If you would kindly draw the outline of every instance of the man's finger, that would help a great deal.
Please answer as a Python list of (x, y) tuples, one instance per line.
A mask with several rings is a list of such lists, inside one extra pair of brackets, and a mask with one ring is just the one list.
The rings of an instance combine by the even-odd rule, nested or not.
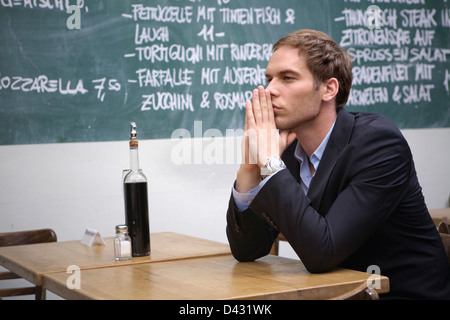
[(268, 120), (273, 126), (273, 128), (276, 128), (274, 116), (274, 113), (272, 104), (271, 99), (271, 95), (269, 91), (270, 90), (265, 89), (265, 93), (268, 109)]
[(260, 105), (261, 110), (262, 120), (264, 123), (267, 123), (269, 118), (268, 109), (268, 105), (266, 97), (266, 94), (263, 86), (258, 86), (258, 93)]
[(258, 89), (254, 89), (253, 91), (252, 106), (254, 118), (257, 125), (262, 123), (262, 117), (259, 94)]
[(247, 101), (246, 103), (245, 116), (245, 126), (246, 126), (245, 130), (247, 130), (250, 128), (255, 126), (255, 122), (254, 107), (253, 103), (251, 101)]
[(251, 108), (251, 101), (247, 100), (246, 102), (245, 109), (245, 115), (244, 126), (244, 130), (245, 132), (248, 128), (248, 119), (247, 114), (248, 110), (247, 110), (250, 105)]

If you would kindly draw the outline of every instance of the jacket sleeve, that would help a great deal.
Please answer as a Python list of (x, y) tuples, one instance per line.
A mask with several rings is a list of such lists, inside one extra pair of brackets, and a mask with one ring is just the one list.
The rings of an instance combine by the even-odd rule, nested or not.
[(226, 230), (228, 239), (233, 256), (239, 261), (244, 262), (249, 261), (253, 261), (268, 254), (275, 239), (279, 233), (274, 224), (270, 225), (263, 219), (256, 215), (249, 209), (242, 212), (238, 211), (235, 205), (233, 196), (231, 194), (227, 215), (227, 226)]
[[(280, 172), (269, 181), (261, 190), (250, 205), (249, 220), (256, 216), (265, 221), (265, 226), (273, 224), (273, 229), (282, 232), (309, 272), (323, 272), (335, 267), (360, 247), (371, 236), (396, 208), (406, 192), (408, 179), (411, 172), (411, 156), (409, 148), (401, 135), (372, 128), (349, 144), (336, 162), (335, 169), (324, 183), (338, 189), (337, 195), (328, 211), (320, 213), (313, 208), (310, 200), (302, 191), (300, 185), (288, 171)], [(245, 223), (246, 227), (242, 232), (246, 234), (242, 239), (248, 238), (239, 244), (245, 247), (253, 241), (251, 233), (258, 232), (261, 245), (266, 245), (272, 237), (266, 228), (260, 228), (257, 224)], [(256, 246), (252, 249), (248, 246), (248, 251), (255, 250)], [(267, 235), (263, 237), (264, 230)], [(323, 197), (327, 197), (326, 191)]]

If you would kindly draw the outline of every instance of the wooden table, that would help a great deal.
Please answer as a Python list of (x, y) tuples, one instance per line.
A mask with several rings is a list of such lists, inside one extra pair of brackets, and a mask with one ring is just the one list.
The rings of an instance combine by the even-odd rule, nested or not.
[(169, 232), (151, 234), (151, 256), (134, 258), (127, 261), (115, 261), (114, 254), (113, 238), (105, 238), (106, 246), (98, 246), (88, 247), (77, 241), (58, 242), (6, 247), (0, 247), (0, 265), (36, 285), (41, 285), (43, 275), (56, 272), (66, 272), (69, 265), (76, 265), (82, 270), (140, 264), (154, 262), (220, 255), (231, 255), (229, 245), (217, 242)]
[[(182, 300), (246, 299), (327, 299), (344, 293), (367, 281), (371, 274), (342, 269), (320, 274), (312, 274), (307, 271), (300, 261), (271, 255), (262, 258), (254, 262), (237, 262), (231, 255), (225, 255), (155, 263), (138, 264), (98, 269), (81, 270), (80, 275), (80, 289), (69, 289), (66, 284), (70, 274), (64, 273), (55, 273), (43, 275), (43, 286), (47, 289), (66, 299), (133, 299)], [(382, 293), (389, 291), (389, 283), (388, 278), (381, 276), (380, 281), (381, 288), (377, 291)]]

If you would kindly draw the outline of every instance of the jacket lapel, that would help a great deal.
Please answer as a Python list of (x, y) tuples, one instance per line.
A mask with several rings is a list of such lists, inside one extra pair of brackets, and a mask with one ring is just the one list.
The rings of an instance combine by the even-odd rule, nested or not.
[(296, 180), (299, 184), (300, 182), (300, 166), (298, 161), (295, 157), (294, 155), (295, 151), (298, 141), (296, 138), (293, 143), (285, 150), (282, 156), (282, 158), (285, 163), (291, 174)]
[(335, 125), (332, 132), (319, 165), (315, 174), (311, 182), (307, 196), (312, 202), (313, 209), (319, 210), (320, 206), (326, 186), (332, 171), (338, 159), (347, 146), (349, 142), (353, 128), (354, 120), (355, 117), (342, 108), (338, 113)]

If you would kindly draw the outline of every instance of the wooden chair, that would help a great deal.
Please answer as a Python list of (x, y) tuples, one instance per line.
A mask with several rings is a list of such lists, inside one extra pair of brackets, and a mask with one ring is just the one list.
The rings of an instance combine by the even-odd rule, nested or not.
[(448, 234), (440, 233), (441, 239), (443, 242), (444, 246), (447, 256), (449, 264), (450, 264), (450, 234)]
[(446, 217), (432, 217), (434, 223), (439, 232), (442, 241), (446, 252), (449, 263), (450, 263), (450, 222), (448, 218)]
[[(0, 247), (9, 246), (33, 244), (40, 243), (53, 242), (57, 241), (56, 233), (50, 229), (38, 229), (40, 230), (35, 230), (16, 232), (0, 233)], [(40, 286), (34, 286), (30, 287), (0, 289), (0, 301), (2, 297), (34, 294), (36, 300), (45, 300), (46, 296), (45, 289)], [(20, 279), (21, 277), (12, 272), (6, 271), (8, 272), (0, 272), (0, 280), (15, 279)]]
[(446, 234), (450, 234), (450, 221), (446, 218), (448, 217), (442, 217), (438, 223), (436, 225), (437, 228), (440, 233)]
[(377, 292), (375, 290), (368, 287), (366, 282), (365, 282), (353, 289), (341, 295), (334, 297), (328, 300), (379, 300), (379, 296)]
[(282, 241), (287, 241), (285, 237), (280, 233), (279, 234), (275, 240), (273, 244), (271, 249), (270, 254), (274, 255), (278, 255), (279, 253), (279, 242)]

